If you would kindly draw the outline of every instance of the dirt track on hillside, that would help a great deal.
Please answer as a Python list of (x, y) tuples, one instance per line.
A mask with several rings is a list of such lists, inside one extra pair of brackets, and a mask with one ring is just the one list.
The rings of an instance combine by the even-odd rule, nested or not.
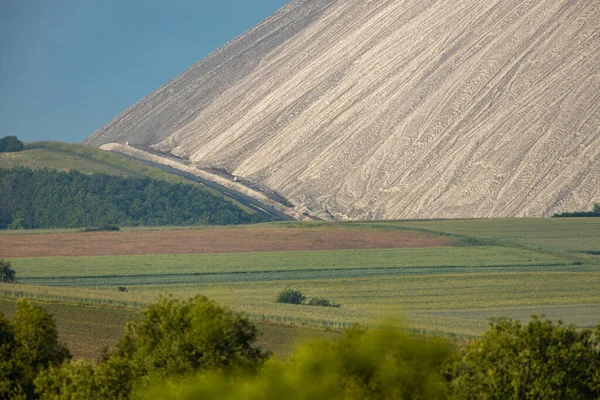
[(280, 228), (227, 228), (223, 229), (189, 230), (104, 232), (92, 233), (55, 233), (12, 235), (0, 235), (0, 257), (8, 258), (21, 257), (105, 255), (166, 254), (220, 253), (319, 250), (395, 248), (414, 247), (437, 247), (449, 244), (452, 239), (410, 232), (339, 228), (310, 228), (302, 229)]

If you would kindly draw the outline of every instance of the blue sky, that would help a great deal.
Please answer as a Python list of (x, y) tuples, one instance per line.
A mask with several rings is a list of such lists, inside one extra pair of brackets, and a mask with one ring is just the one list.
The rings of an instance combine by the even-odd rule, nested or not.
[(15, 135), (25, 141), (46, 140), (80, 142), (119, 113), (211, 52), (256, 24), (286, 4), (290, 0), (220, 0), (214, 1), (192, 0), (0, 0), (0, 136)]

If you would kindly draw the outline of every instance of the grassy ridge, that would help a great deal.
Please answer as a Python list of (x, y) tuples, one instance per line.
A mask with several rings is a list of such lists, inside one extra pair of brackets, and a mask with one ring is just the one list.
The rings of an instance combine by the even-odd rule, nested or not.
[(190, 183), (187, 179), (178, 176), (169, 174), (161, 170), (111, 152), (81, 145), (58, 142), (33, 142), (28, 145), (26, 150), (15, 153), (6, 153), (0, 154), (0, 168), (7, 169), (18, 167), (33, 169), (47, 168), (62, 171), (77, 170), (84, 173), (102, 173), (125, 177), (147, 177), (158, 180), (163, 180), (171, 182)]

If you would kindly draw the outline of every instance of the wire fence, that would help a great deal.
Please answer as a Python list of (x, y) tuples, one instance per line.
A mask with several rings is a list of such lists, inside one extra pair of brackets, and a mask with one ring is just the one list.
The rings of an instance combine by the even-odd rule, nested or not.
[(140, 308), (146, 305), (146, 303), (134, 301), (127, 301), (102, 298), (94, 298), (58, 295), (53, 295), (27, 292), (25, 291), (0, 289), (0, 297), (18, 298), (25, 298), (31, 300), (46, 302), (72, 304), (86, 306), (103, 306), (133, 308)]

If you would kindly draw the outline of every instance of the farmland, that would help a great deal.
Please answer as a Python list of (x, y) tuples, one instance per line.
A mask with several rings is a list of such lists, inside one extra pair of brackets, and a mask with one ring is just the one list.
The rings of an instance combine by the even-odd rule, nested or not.
[[(165, 292), (180, 299), (202, 294), (258, 320), (342, 328), (354, 323), (373, 324), (389, 319), (401, 320), (417, 332), (467, 338), (483, 333), (491, 316), (510, 316), (526, 320), (533, 312), (585, 327), (596, 326), (600, 321), (600, 256), (600, 219), (546, 219), (542, 220), (495, 220), (316, 223), (280, 223), (246, 227), (190, 230), (130, 230), (114, 233), (85, 234), (72, 231), (19, 234), (7, 231), (0, 236), (1, 253), (13, 251), (10, 259), (18, 275), (20, 285), (0, 285), (0, 294), (12, 297), (26, 297), (55, 302), (134, 307), (149, 303)], [(287, 287), (298, 289), (308, 297), (324, 297), (341, 304), (340, 308), (300, 306), (274, 303), (276, 293)], [(105, 249), (114, 248), (115, 255), (106, 255)], [(117, 286), (125, 286), (128, 292), (118, 292)]]
[[(123, 333), (125, 324), (135, 319), (136, 315), (134, 311), (122, 309), (85, 307), (66, 304), (39, 303), (39, 305), (53, 315), (57, 323), (57, 329), (62, 341), (68, 346), (75, 358), (85, 358), (98, 361), (104, 346), (112, 347)], [(338, 331), (328, 331), (305, 327), (304, 328), (266, 323), (257, 323), (259, 334), (257, 345), (272, 352), (277, 356), (282, 357), (291, 353), (297, 343), (310, 339), (335, 339), (341, 336)], [(11, 300), (0, 300), (0, 311), (4, 312), (7, 317), (11, 318), (15, 310), (15, 302)]]
[(472, 238), (493, 240), (498, 244), (517, 246), (529, 246), (539, 250), (547, 249), (552, 250), (594, 254), (600, 250), (600, 223), (599, 218), (569, 218), (561, 220), (544, 218), (524, 219), (504, 219), (488, 220), (480, 219), (466, 220), (410, 221), (393, 223), (393, 225), (402, 228), (435, 233), (442, 233), (457, 236), (463, 236)]
[(50, 231), (27, 235), (16, 235), (6, 232), (0, 235), (0, 245), (5, 257), (19, 257), (117, 255), (222, 253), (237, 253), (254, 252), (359, 249), (371, 249), (415, 247), (436, 247), (448, 244), (453, 240), (449, 238), (396, 230), (388, 231), (350, 227), (311, 227), (303, 229), (296, 229), (285, 227), (269, 226), (258, 229), (250, 228), (231, 228), (152, 230), (126, 230), (119, 232), (107, 232), (85, 233), (70, 231), (54, 232)]

